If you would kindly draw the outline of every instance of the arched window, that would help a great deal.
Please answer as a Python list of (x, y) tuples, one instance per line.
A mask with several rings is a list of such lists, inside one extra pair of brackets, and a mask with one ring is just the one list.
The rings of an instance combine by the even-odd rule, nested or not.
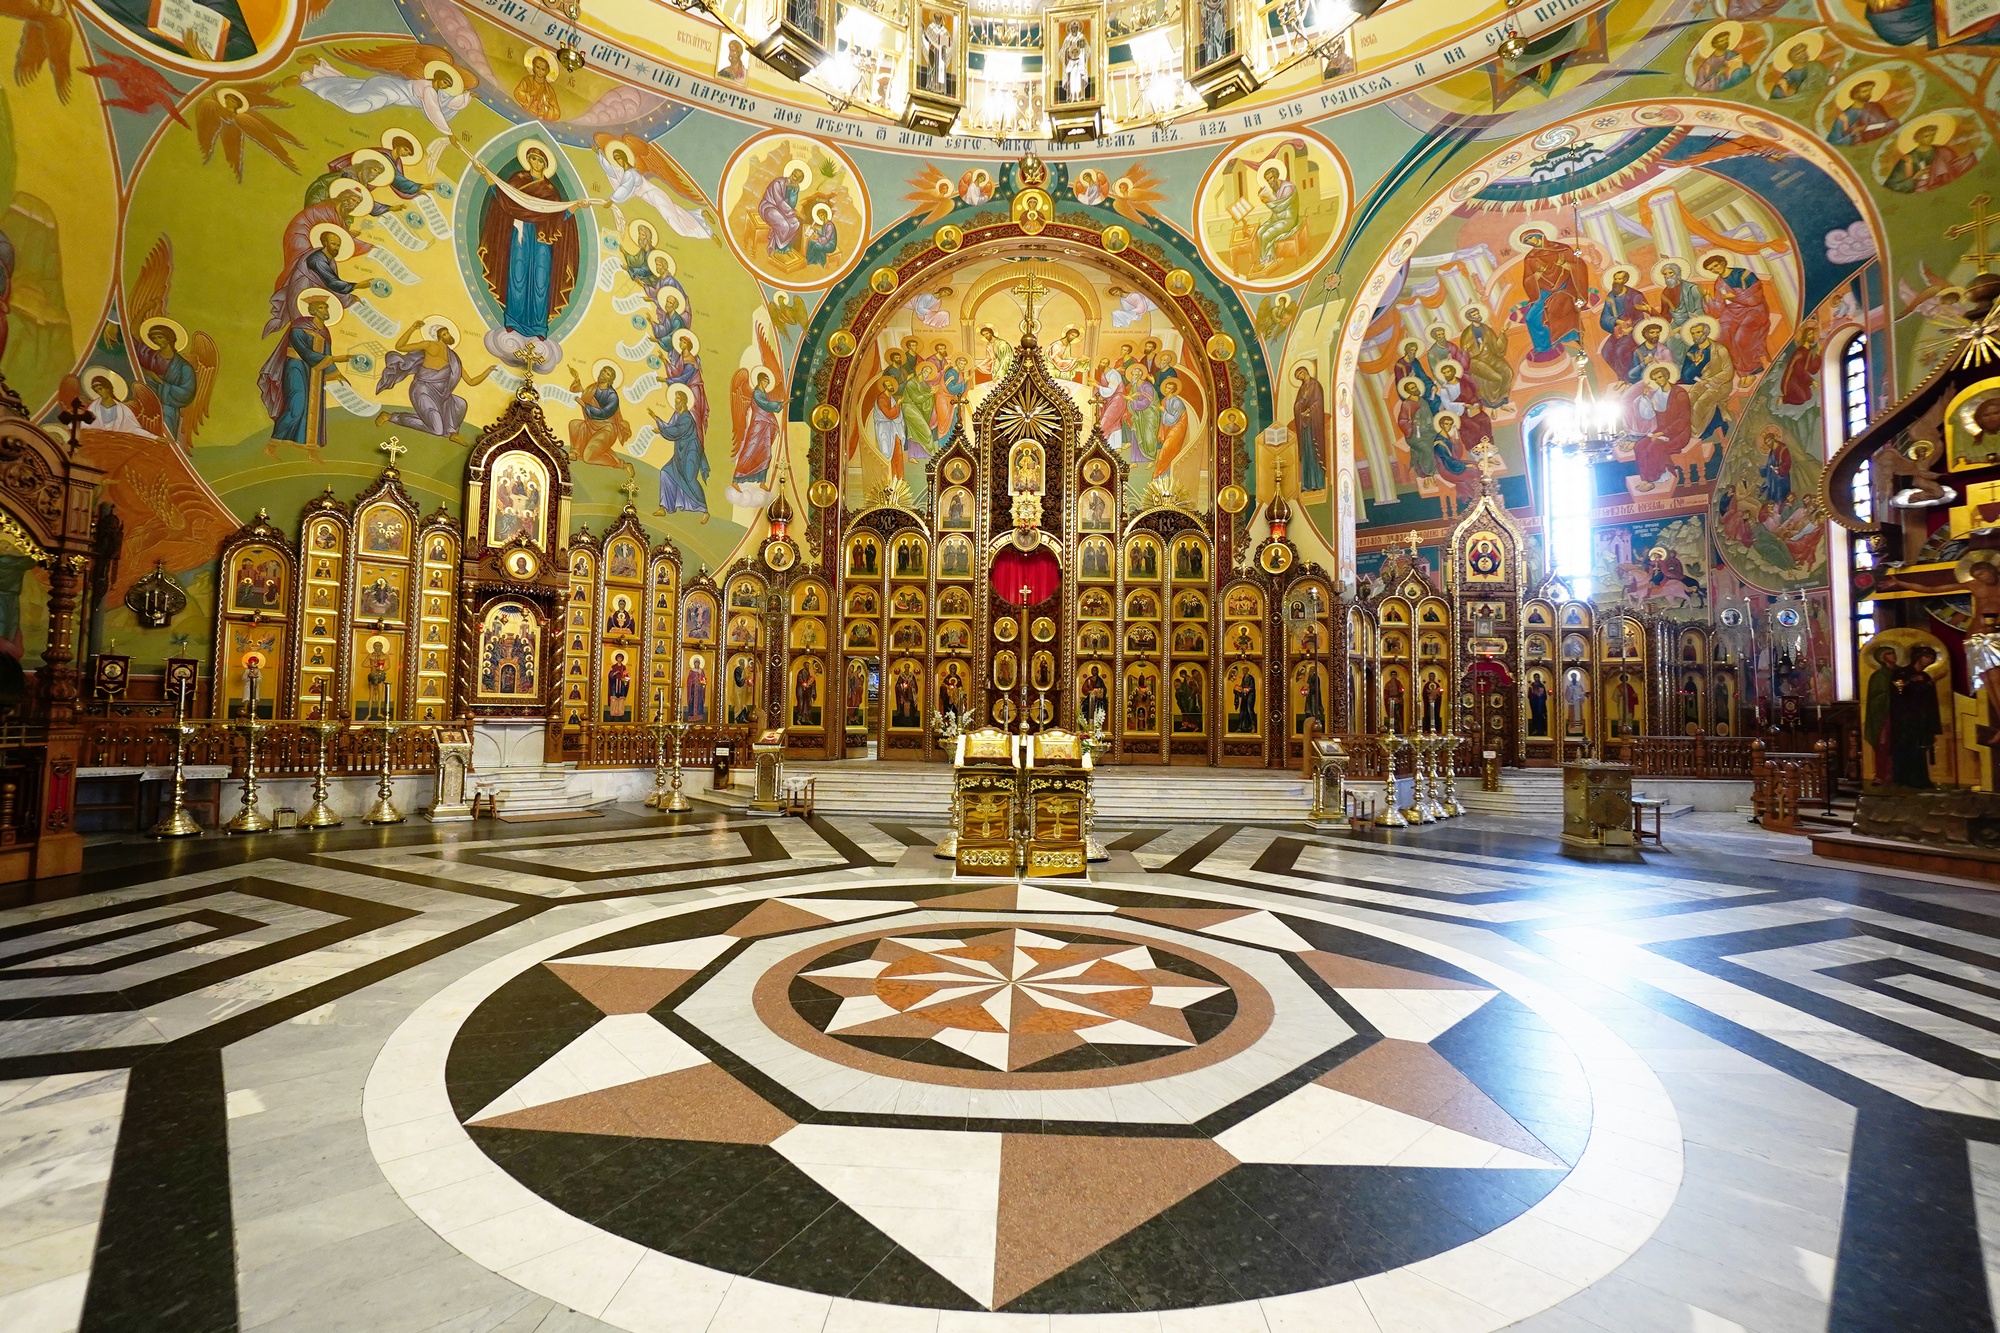
[[(1840, 356), (1839, 372), (1840, 443), (1861, 434), (1867, 427), (1873, 397), (1868, 334), (1861, 331), (1848, 340)], [(1873, 521), (1872, 465), (1864, 461), (1854, 472), (1851, 494), (1852, 511), (1863, 521)], [(1854, 640), (1858, 645), (1876, 632), (1873, 600), (1856, 602), (1852, 617)], [(1857, 571), (1873, 569), (1874, 555), (1865, 538), (1849, 537), (1850, 569)]]
[(1527, 436), (1541, 447), (1546, 489), (1545, 524), (1548, 570), (1563, 580), (1575, 600), (1588, 600), (1592, 591), (1592, 523), (1595, 500), (1594, 466), (1583, 451), (1560, 448), (1551, 443), (1549, 410), (1562, 407), (1552, 401), (1535, 404), (1528, 412)]

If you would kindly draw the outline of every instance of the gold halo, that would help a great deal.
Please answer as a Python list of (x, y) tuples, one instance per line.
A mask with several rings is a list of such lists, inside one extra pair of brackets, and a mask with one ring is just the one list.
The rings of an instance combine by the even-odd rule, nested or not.
[(1774, 71), (1781, 74), (1788, 72), (1794, 67), (1788, 60), (1789, 52), (1793, 47), (1803, 45), (1807, 48), (1806, 62), (1816, 61), (1824, 49), (1824, 30), (1813, 28), (1791, 35), (1775, 45), (1771, 63)]
[(1730, 49), (1737, 49), (1744, 36), (1743, 23), (1733, 20), (1726, 20), (1713, 26), (1702, 35), (1696, 44), (1696, 52), (1709, 49), (1717, 35), (1727, 35), (1730, 39)]
[(815, 204), (811, 212), (811, 218), (815, 223), (823, 221), (831, 217), (832, 211), (830, 204), (823, 201)]
[(1862, 69), (1841, 82), (1834, 90), (1834, 105), (1841, 107), (1853, 105), (1853, 91), (1860, 83), (1869, 83), (1878, 86), (1886, 93), (1894, 90), (1895, 82), (1892, 72), (1885, 68), (1870, 67)]
[(150, 346), (152, 333), (159, 328), (165, 328), (173, 332), (175, 351), (188, 345), (189, 337), (186, 327), (170, 317), (162, 316), (154, 316), (142, 322), (139, 328), (141, 342)]
[(356, 196), (356, 205), (342, 210), (342, 216), (352, 217), (373, 207), (373, 199), (365, 185), (352, 177), (340, 177), (328, 186), (328, 200), (339, 200), (351, 195)]
[(895, 270), (885, 266), (876, 268), (870, 275), (868, 282), (870, 289), (876, 293), (885, 295), (893, 292), (899, 284), (899, 278)]
[(1225, 512), (1233, 514), (1242, 512), (1248, 505), (1248, 494), (1241, 485), (1231, 484), (1221, 489), (1216, 498), (1217, 505)]
[(532, 73), (534, 64), (538, 57), (547, 64), (550, 74), (554, 75), (560, 67), (557, 57), (545, 48), (530, 44), (524, 52), (521, 61), (523, 68)]
[(655, 305), (663, 314), (668, 312), (670, 303), (675, 308), (685, 308), (686, 302), (680, 291), (676, 288), (663, 286), (656, 295)]
[(1240, 408), (1232, 406), (1219, 413), (1216, 422), (1217, 430), (1228, 436), (1240, 436), (1247, 428), (1247, 418)]
[(352, 234), (338, 224), (328, 222), (317, 224), (311, 228), (308, 235), (309, 242), (313, 248), (317, 249), (324, 234), (330, 231), (338, 234), (341, 240), (340, 248), (334, 257), (339, 262), (353, 257), (355, 244)]
[(1642, 338), (1647, 329), (1656, 328), (1660, 331), (1661, 337), (1665, 337), (1670, 331), (1670, 326), (1665, 319), (1656, 317), (1640, 321), (1634, 328), (1633, 332), (1636, 338)]
[(1626, 264), (1618, 264), (1606, 271), (1605, 280), (1608, 286), (1621, 273), (1625, 275), (1625, 279), (1628, 286), (1636, 282), (1638, 275), (1634, 266)]
[(1191, 272), (1183, 268), (1175, 268), (1168, 272), (1164, 281), (1165, 289), (1174, 296), (1186, 296), (1193, 291), (1195, 283), (1194, 277)]
[(852, 355), (857, 350), (858, 344), (852, 333), (845, 329), (838, 329), (828, 337), (828, 348), (837, 358), (845, 358)]
[(1974, 566), (1984, 564), (1995, 566), (1996, 571), (2000, 571), (2000, 552), (1987, 549), (1972, 552), (1960, 559), (1954, 566), (1954, 577), (1957, 582), (1968, 584), (1971, 580), (1971, 572)]
[(1461, 422), (1458, 414), (1446, 411), (1437, 413), (1433, 418), (1433, 427), (1441, 434), (1447, 433), (1450, 426), (1455, 427)]
[(675, 409), (684, 399), (690, 410), (695, 402), (693, 391), (686, 385), (681, 384), (671, 386), (668, 396), (668, 402), (670, 409)]
[(1398, 397), (1402, 397), (1407, 389), (1414, 387), (1421, 393), (1423, 386), (1422, 381), (1413, 376), (1408, 376), (1397, 382), (1396, 388)]
[(954, 253), (963, 246), (964, 236), (962, 228), (955, 224), (945, 224), (937, 229), (933, 236), (934, 243), (939, 250), (946, 253)]
[(700, 345), (698, 338), (691, 329), (683, 328), (675, 332), (672, 339), (672, 345), (675, 350), (681, 353), (684, 359), (699, 355)]
[(1236, 351), (1236, 346), (1232, 337), (1224, 332), (1211, 335), (1204, 346), (1204, 353), (1212, 360), (1220, 362), (1232, 359)]
[(1902, 451), (1905, 457), (1914, 462), (1923, 463), (1936, 456), (1939, 451), (1938, 443), (1934, 440), (1925, 438), (1911, 441)]
[(107, 367), (94, 366), (86, 370), (83, 376), (84, 388), (90, 389), (94, 380), (101, 378), (108, 379), (112, 387), (114, 400), (122, 403), (128, 399), (130, 391), (128, 383), (118, 372)]
[(812, 176), (811, 168), (803, 159), (794, 157), (787, 162), (780, 174), (782, 178), (789, 179), (795, 169), (805, 174), (808, 181)]
[(808, 501), (818, 508), (828, 508), (839, 502), (839, 489), (832, 481), (823, 478), (812, 483), (807, 492)]
[[(423, 146), (416, 134), (404, 128), (394, 127), (384, 131), (381, 140), (382, 148), (399, 162), (408, 163), (421, 159), (424, 153)], [(409, 149), (408, 154), (398, 151), (398, 144), (407, 144)]]
[(1101, 241), (1105, 250), (1110, 253), (1120, 253), (1129, 247), (1131, 240), (1129, 229), (1120, 224), (1112, 224), (1104, 229), (1101, 234)]
[(329, 328), (338, 323), (344, 315), (345, 308), (332, 292), (322, 287), (309, 287), (300, 292), (295, 300), (295, 310), (302, 315), (306, 314), (308, 302), (315, 299), (326, 301), (328, 308), (326, 323)]
[(530, 138), (521, 142), (516, 149), (516, 160), (520, 162), (523, 168), (527, 168), (527, 156), (530, 151), (540, 151), (549, 165), (546, 171), (538, 174), (538, 179), (548, 179), (554, 176), (558, 168), (558, 159), (554, 150), (542, 140)]
[(1549, 241), (1556, 238), (1555, 230), (1545, 223), (1526, 223), (1514, 230), (1510, 237), (1510, 246), (1515, 253), (1524, 253), (1531, 248), (1526, 245), (1524, 238), (1530, 234), (1536, 234)]
[(1956, 133), (1959, 125), (1959, 117), (1952, 112), (1940, 110), (1929, 113), (1906, 122), (1896, 136), (1895, 144), (1899, 152), (1907, 153), (1914, 149), (1916, 131), (1927, 126), (1938, 128), (1937, 143), (1949, 143)]
[(625, 235), (633, 244), (650, 250), (656, 247), (652, 244), (641, 242), (638, 237), (638, 229), (643, 226), (652, 234), (656, 244), (659, 230), (657, 225), (645, 218), (634, 218), (626, 224)]
[(622, 379), (622, 369), (615, 362), (608, 358), (600, 358), (592, 363), (591, 368), (593, 383), (606, 368), (612, 371), (612, 387), (616, 388)]
[(1687, 279), (1692, 267), (1687, 260), (1674, 256), (1668, 256), (1657, 261), (1650, 272), (1654, 282), (1665, 283), (1664, 270), (1670, 266), (1676, 268), (1683, 280)]
[(615, 154), (623, 153), (626, 166), (636, 168), (636, 151), (623, 138), (612, 138), (603, 148), (605, 159), (615, 162)]
[(652, 250), (647, 253), (647, 266), (649, 273), (657, 277), (675, 277), (675, 264), (671, 255), (659, 250)]
[[(249, 98), (239, 90), (231, 87), (217, 89), (215, 95), (217, 102), (233, 115), (238, 114), (249, 109)], [(238, 104), (231, 106), (231, 98)]]
[(441, 73), (448, 76), (449, 84), (447, 95), (456, 95), (464, 92), (463, 75), (452, 63), (442, 60), (432, 60), (423, 67), (423, 79), (428, 83)]
[(460, 341), (461, 335), (459, 328), (453, 320), (443, 315), (432, 315), (424, 318), (419, 331), (435, 341), (438, 331), (449, 332), (454, 345)]
[(1719, 326), (1713, 318), (1706, 316), (1700, 316), (1688, 321), (1684, 328), (1688, 337), (1692, 339), (1697, 328), (1704, 328), (1712, 341), (1719, 331)]
[(823, 432), (829, 432), (837, 429), (841, 421), (841, 415), (837, 407), (829, 403), (821, 403), (812, 410), (809, 420), (814, 429)]
[(353, 152), (350, 156), (350, 165), (357, 165), (365, 161), (377, 163), (388, 172), (392, 179), (396, 174), (396, 165), (383, 150), (370, 147), (364, 147)]

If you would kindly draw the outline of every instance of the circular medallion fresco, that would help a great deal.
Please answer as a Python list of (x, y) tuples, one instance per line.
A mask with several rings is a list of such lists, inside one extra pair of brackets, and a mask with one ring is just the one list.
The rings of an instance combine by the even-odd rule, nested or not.
[(743, 145), (725, 166), (719, 193), (728, 243), (742, 264), (771, 285), (796, 291), (820, 288), (837, 280), (856, 264), (869, 232), (869, 207), (865, 187), (851, 160), (829, 144), (794, 134), (764, 134)]
[(1218, 155), (1198, 185), (1193, 228), (1202, 257), (1234, 286), (1255, 291), (1272, 291), (1295, 285), (1324, 263), (1345, 227), (1352, 199), (1352, 186), (1345, 160), (1328, 140), (1301, 128), (1246, 137)]
[[(1470, 956), (1308, 907), (1281, 912), (1123, 885), (1034, 888), (871, 880), (855, 888), (662, 909), (577, 930), (519, 951), (446, 988), (394, 1034), (372, 1071), (364, 1108), (382, 1169), (413, 1209), (457, 1248), (527, 1287), (624, 1329), (652, 1328), (661, 1309), (718, 1309), (711, 1330), (780, 1327), (786, 1309), (859, 1327), (891, 1317), (881, 1306), (1064, 1315), (1088, 1325), (1141, 1311), (1263, 1303), (1267, 1319), (1332, 1317), (1357, 1280), (1418, 1264), (1427, 1281), (1472, 1288), (1490, 1276), (1479, 1238), (1575, 1213), (1608, 1181), (1603, 1154), (1635, 1139), (1678, 1153), (1672, 1106), (1635, 1056), (1582, 1011)], [(1593, 1249), (1607, 1272), (1639, 1246), (1671, 1202), (1670, 1190), (1646, 1222)], [(1518, 1314), (1552, 1305), (1594, 1278), (1582, 1273), (1546, 1280)]]

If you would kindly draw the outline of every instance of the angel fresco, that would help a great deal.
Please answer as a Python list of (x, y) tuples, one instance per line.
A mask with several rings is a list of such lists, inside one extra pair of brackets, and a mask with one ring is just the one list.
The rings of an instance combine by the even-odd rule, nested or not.
[[(669, 157), (650, 141), (638, 136), (621, 137), (601, 132), (595, 139), (596, 152), (611, 185), (610, 201), (617, 206), (637, 197), (652, 205), (677, 235), (697, 239), (710, 239), (715, 233), (701, 206), (704, 197), (698, 185)], [(695, 205), (692, 209), (676, 201), (675, 194)]]
[(146, 386), (156, 398), (164, 432), (189, 450), (208, 411), (219, 359), (216, 343), (207, 332), (193, 332), (167, 315), (173, 267), (172, 243), (162, 234), (147, 253), (127, 313), (139, 335), (130, 348)]
[(364, 115), (398, 106), (420, 111), (440, 133), (450, 134), (452, 118), (468, 105), (477, 80), (456, 64), (450, 50), (414, 42), (401, 42), (367, 51), (351, 48), (336, 49), (333, 54), (346, 61), (376, 72), (368, 76), (351, 76), (321, 57), (298, 80), (299, 86), (351, 115)]
[(237, 84), (218, 88), (211, 94), (198, 100), (193, 108), (195, 133), (202, 149), (204, 165), (209, 161), (218, 145), (240, 184), (243, 177), (243, 144), (246, 139), (260, 147), (290, 170), (297, 170), (286, 146), (304, 147), (297, 137), (262, 113), (268, 110), (289, 109), (291, 104), (274, 97), (271, 84)]
[(731, 411), (734, 460), (730, 492), (731, 503), (755, 507), (768, 493), (766, 481), (785, 403), (776, 349), (770, 346), (761, 323), (756, 325), (756, 338), (760, 359), (757, 365), (740, 367), (731, 380)]

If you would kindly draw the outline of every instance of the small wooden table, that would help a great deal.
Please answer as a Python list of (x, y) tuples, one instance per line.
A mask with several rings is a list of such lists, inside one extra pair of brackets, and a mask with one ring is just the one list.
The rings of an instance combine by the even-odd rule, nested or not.
[[(1636, 842), (1641, 843), (1649, 839), (1663, 848), (1662, 832), (1662, 813), (1665, 801), (1661, 799), (1635, 796), (1631, 800), (1633, 811), (1633, 832)], [(1649, 811), (1652, 817), (1652, 826), (1650, 832), (1645, 827), (1645, 817)]]

